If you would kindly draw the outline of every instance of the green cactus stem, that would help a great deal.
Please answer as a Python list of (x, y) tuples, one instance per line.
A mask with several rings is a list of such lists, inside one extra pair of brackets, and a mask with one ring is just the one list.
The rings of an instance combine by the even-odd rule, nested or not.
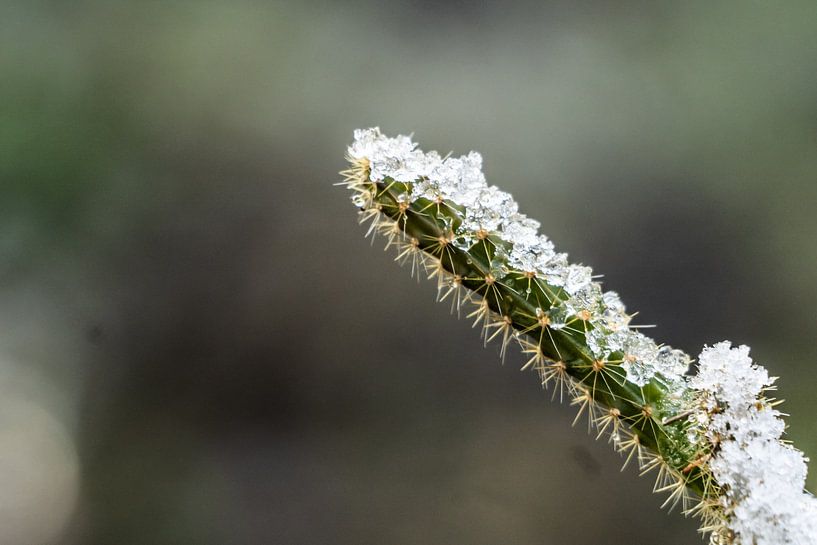
[[(774, 402), (761, 396), (773, 381), (741, 351), (723, 342), (710, 350), (704, 376), (722, 377), (704, 380), (686, 375), (693, 359), (682, 352), (656, 343), (636, 330), (616, 293), (603, 291), (587, 267), (570, 264), (538, 230), (539, 224), (520, 213), (511, 196), (485, 183), (478, 153), (460, 158), (442, 158), (434, 152), (424, 154), (407, 137), (385, 138), (376, 128), (357, 132), (347, 157), (351, 166), (341, 174), (369, 234), (385, 236), (387, 248), (395, 247), (398, 261), (410, 265), (412, 274), (424, 274), (437, 282), (439, 300), (448, 301), (457, 312), (467, 306), (466, 316), (480, 326), (486, 342), (498, 340), (503, 359), (509, 345), (518, 344), (526, 358), (522, 370), (536, 370), (543, 385), (578, 407), (577, 421), (584, 416), (600, 438), (605, 435), (625, 458), (624, 467), (634, 459), (642, 473), (656, 472), (655, 491), (668, 493), (664, 506), (682, 505), (684, 513), (702, 518), (701, 532), (709, 533), (712, 543), (740, 543), (740, 534), (730, 529), (730, 522), (747, 529), (734, 515), (734, 506), (752, 495), (737, 491), (737, 483), (725, 489), (716, 476), (741, 481), (722, 467), (721, 442), (739, 440), (717, 416), (734, 411), (733, 428), (743, 424), (747, 414), (769, 417), (768, 437), (755, 433), (769, 444), (780, 445)], [(723, 360), (735, 360), (757, 376), (755, 390), (731, 386), (741, 397), (722, 388)], [(792, 504), (814, 505), (801, 488), (792, 495)], [(779, 518), (768, 516), (770, 527), (780, 527)], [(737, 406), (735, 399), (750, 400), (744, 409)], [(741, 381), (726, 374), (723, 383)]]

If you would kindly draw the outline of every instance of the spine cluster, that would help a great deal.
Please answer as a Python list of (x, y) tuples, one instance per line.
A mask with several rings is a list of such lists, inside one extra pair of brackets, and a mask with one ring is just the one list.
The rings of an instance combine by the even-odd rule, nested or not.
[[(527, 359), (522, 368), (536, 370), (543, 385), (568, 398), (599, 436), (605, 436), (625, 458), (625, 466), (634, 459), (643, 473), (656, 472), (655, 490), (668, 495), (664, 505), (681, 505), (685, 513), (700, 517), (713, 542), (742, 544), (815, 543), (815, 499), (803, 492), (806, 465), (801, 453), (779, 442), (784, 424), (762, 393), (771, 383), (760, 376), (749, 386), (733, 361), (740, 359), (722, 342), (701, 355), (701, 371), (694, 379), (687, 376), (692, 359), (683, 352), (659, 343), (639, 332), (615, 291), (604, 292), (588, 267), (570, 263), (539, 230), (539, 223), (521, 213), (511, 195), (487, 184), (478, 152), (457, 158), (419, 151), (409, 137), (387, 138), (377, 128), (355, 131), (353, 143), (347, 151), (350, 168), (342, 173), (369, 234), (385, 235), (387, 248), (396, 247), (398, 261), (409, 264), (413, 274), (424, 274), (437, 281), (439, 300), (448, 300), (458, 313), (467, 306), (467, 317), (480, 326), (486, 341), (499, 340), (503, 357), (509, 345), (518, 344)], [(765, 519), (757, 515), (771, 504), (756, 494), (757, 482), (768, 483), (773, 475), (790, 489), (786, 505), (776, 504)], [(786, 468), (769, 472), (760, 467), (784, 452)], [(796, 508), (811, 515), (781, 515)], [(748, 455), (743, 451), (746, 445), (754, 447)], [(761, 535), (781, 536), (769, 541)]]

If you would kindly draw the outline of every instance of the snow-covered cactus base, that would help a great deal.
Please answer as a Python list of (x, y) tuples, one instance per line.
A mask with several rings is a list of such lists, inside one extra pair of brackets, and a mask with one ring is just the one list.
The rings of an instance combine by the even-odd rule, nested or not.
[(703, 349), (696, 377), (686, 376), (692, 359), (681, 351), (658, 343), (637, 331), (617, 294), (603, 291), (589, 267), (571, 264), (539, 230), (539, 223), (521, 214), (511, 195), (486, 184), (478, 152), (457, 158), (419, 151), (409, 137), (387, 138), (377, 128), (356, 131), (346, 157), (352, 166), (342, 174), (369, 233), (381, 233), (397, 251), (397, 260), (410, 264), (412, 273), (424, 272), (437, 281), (440, 300), (451, 300), (452, 308), (473, 305), (468, 317), (481, 326), (486, 340), (499, 339), (503, 356), (509, 344), (518, 343), (528, 359), (522, 369), (536, 369), (544, 386), (571, 397), (571, 402), (601, 436), (605, 435), (626, 458), (625, 465), (634, 459), (643, 473), (656, 471), (656, 491), (669, 494), (665, 505), (681, 504), (685, 513), (700, 517), (713, 542), (746, 545), (817, 544), (817, 500), (803, 490), (807, 465), (802, 453), (780, 441), (785, 426), (773, 402), (762, 395), (773, 383), (764, 369), (751, 363), (746, 346), (733, 349), (728, 342)]
[(786, 427), (780, 414), (762, 394), (774, 381), (763, 368), (752, 363), (747, 345), (732, 349), (730, 342), (721, 342), (712, 347), (705, 348), (699, 357), (698, 372), (690, 381), (691, 387), (700, 393), (700, 407), (696, 414), (700, 432), (706, 439), (717, 446), (709, 463), (714, 477), (725, 492), (721, 500), (729, 517), (729, 529), (740, 538), (738, 543), (763, 545), (817, 543), (817, 499), (804, 490), (807, 470), (806, 460), (801, 452), (779, 441)]

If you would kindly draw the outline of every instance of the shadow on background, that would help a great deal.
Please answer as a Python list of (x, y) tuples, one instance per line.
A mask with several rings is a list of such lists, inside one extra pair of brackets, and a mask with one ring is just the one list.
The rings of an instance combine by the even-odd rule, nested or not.
[(817, 205), (817, 4), (805, 1), (772, 6), (731, 2), (549, 4), (453, 3), (74, 2), (17, 2), (0, 7), (0, 313), (0, 535), (4, 544), (399, 544), (699, 543), (695, 522), (660, 512), (649, 481), (618, 470), (621, 460), (571, 423), (572, 411), (548, 400), (532, 375), (519, 373), (520, 356), (499, 365), (495, 346), (483, 350), (476, 331), (448, 316), (429, 283), (414, 284), (387, 256), (364, 240), (344, 191), (334, 187), (353, 128), (380, 125), (389, 134), (413, 132), (426, 149), (483, 152), (488, 179), (514, 194), (560, 248), (595, 268), (661, 340), (697, 354), (703, 344), (726, 339), (752, 345), (755, 358), (779, 376), (793, 441), (808, 454), (817, 455), (815, 344)]

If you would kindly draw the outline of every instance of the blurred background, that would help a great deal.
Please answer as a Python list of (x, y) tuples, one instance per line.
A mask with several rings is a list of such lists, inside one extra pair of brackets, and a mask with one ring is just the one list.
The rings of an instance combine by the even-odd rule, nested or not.
[[(777, 376), (794, 443), (817, 458), (817, 281), (817, 4), (809, 0), (774, 5), (757, 2), (463, 2), (54, 2), (11, 0), (0, 6), (0, 477), (0, 541), (3, 545), (284, 544), (695, 544), (697, 523), (659, 510), (650, 478), (638, 479), (605, 444), (570, 426), (574, 411), (552, 402), (515, 354), (501, 366), (494, 345), (484, 350), (476, 332), (435, 303), (433, 283), (416, 283), (385, 254), (365, 240), (345, 191), (333, 186), (354, 128), (378, 125), (388, 134), (412, 133), (425, 149), (483, 152), (488, 180), (512, 192), (562, 250), (595, 268), (661, 340), (697, 355), (703, 345), (725, 339), (752, 345), (754, 357)], [(808, 484), (817, 491), (817, 469)]]

